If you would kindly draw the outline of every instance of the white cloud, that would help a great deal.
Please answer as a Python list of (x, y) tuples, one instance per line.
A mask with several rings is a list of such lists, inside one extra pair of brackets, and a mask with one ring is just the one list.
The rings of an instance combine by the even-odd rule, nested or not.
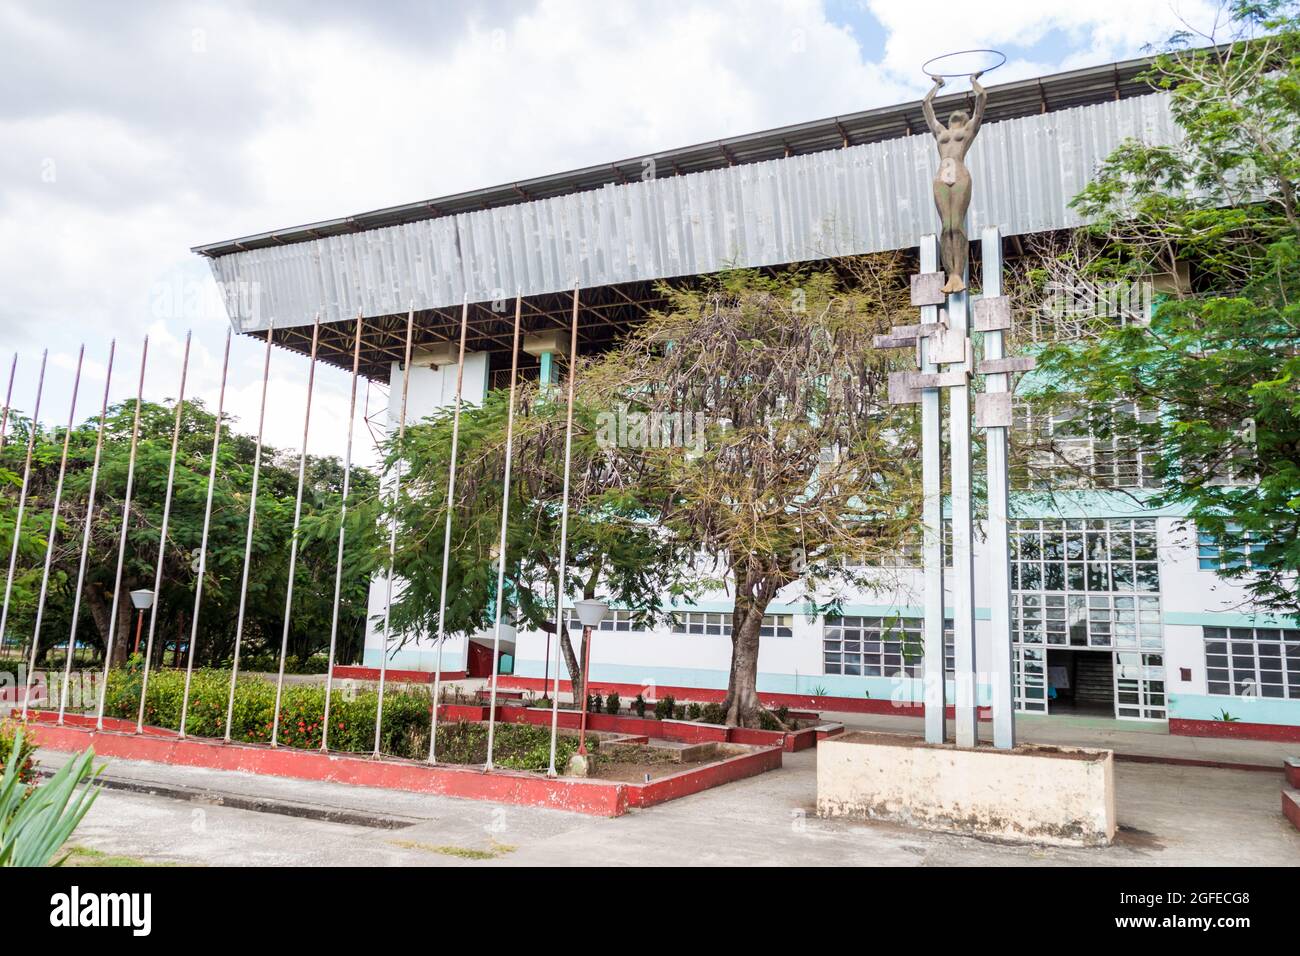
[[(119, 337), (113, 400), (134, 394), (141, 335), (151, 334), (149, 395), (174, 396), (185, 331), (195, 330), (189, 391), (215, 404), (225, 326), (205, 264), (187, 251), (195, 244), (607, 161), (909, 99), (925, 87), (918, 64), (945, 48), (1010, 45), (1019, 53), (997, 80), (1133, 55), (1178, 25), (1169, 4), (1114, 1), (944, 4), (866, 0), (884, 30), (884, 59), (870, 63), (861, 52), (874, 38), (834, 23), (818, 0), (726, 0), (645, 4), (557, 0), (467, 8), (446, 4), (286, 4), (37, 5), (0, 1), (0, 54), (7, 80), (0, 97), (0, 355), (21, 351), (16, 404), (29, 406), (41, 347), (66, 356), (85, 340), (88, 360), (103, 364), (110, 336)], [(294, 448), (300, 440), (306, 359), (275, 350), (266, 434), (269, 443)], [(261, 343), (239, 336), (233, 345), (227, 407), (249, 432), (255, 429), (263, 354)], [(346, 432), (347, 375), (321, 369), (311, 450), (341, 454)], [(50, 421), (65, 417), (72, 372), (52, 361), (46, 407)], [(1184, 15), (1205, 19), (1208, 2), (1181, 0)], [(368, 458), (369, 439), (358, 420), (358, 457)], [(1034, 47), (1049, 40), (1058, 64)]]

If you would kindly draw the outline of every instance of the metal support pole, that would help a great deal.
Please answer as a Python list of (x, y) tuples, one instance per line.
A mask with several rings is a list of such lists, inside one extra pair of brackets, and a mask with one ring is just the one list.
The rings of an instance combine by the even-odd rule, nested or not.
[(575, 393), (579, 304), (579, 288), (575, 282), (573, 297), (570, 350), (568, 364), (568, 386), (561, 519), (561, 533), (557, 589), (556, 593), (555, 666), (548, 773), (552, 777), (558, 773), (555, 764), (558, 730), (558, 703), (560, 674), (559, 661), (564, 615), (564, 601), (566, 589), (567, 542), (573, 422), (573, 410)]
[(496, 592), (495, 621), (489, 714), (488, 747), (485, 768), (490, 771), (493, 767), (495, 716), (497, 694), (501, 631), (503, 611), (510, 487), (511, 483), (515, 394), (522, 309), (522, 293), (518, 292), (516, 302), (507, 426), (507, 444), (505, 454), (502, 507), (498, 557), (498, 572)]
[(586, 756), (585, 740), (590, 697), (589, 692), (589, 674), (590, 654), (593, 630), (590, 626), (584, 625), (582, 637), (583, 663), (583, 691), (580, 728), (580, 738), (578, 751), (580, 755)]
[(7, 436), (7, 426), (10, 414), (12, 394), (16, 375), (16, 366), (19, 353), (15, 352), (12, 360), (10, 373), (2, 416), (0, 416), (0, 451), (4, 448)]
[[(977, 715), (975, 691), (976, 660), (974, 622), (974, 582), (972, 548), (971, 455), (971, 413), (969, 384), (952, 386), (949, 391), (949, 430), (951, 454), (951, 492), (953, 571), (955, 702), (956, 728), (955, 740), (958, 746), (970, 748), (977, 745)], [(966, 367), (970, 372), (971, 351), (969, 341), (969, 291), (949, 294), (947, 301), (948, 322), (951, 329), (967, 340)]]
[(186, 735), (189, 697), (191, 688), (206, 568), (207, 551), (221, 433), (230, 352), (233, 329), (228, 327), (224, 347), (222, 374), (216, 413), (200, 546), (189, 645), (187, 649), (187, 662), (179, 734), (183, 739)]
[[(1011, 604), (1008, 524), (1009, 520), (1008, 427), (988, 427), (986, 431), (988, 518), (987, 536), (991, 619), (989, 678), (992, 684), (992, 710), (995, 747), (1002, 750), (1015, 747), (1012, 640), (1010, 622)], [(982, 295), (988, 298), (1002, 295), (1001, 235), (998, 226), (989, 226), (982, 231)], [(984, 360), (1005, 358), (1004, 331), (994, 330), (984, 332)], [(991, 395), (1010, 391), (1010, 374), (1000, 373), (985, 376), (986, 392)]]
[[(923, 492), (923, 521), (922, 544), (924, 577), (923, 660), (924, 664), (925, 738), (928, 743), (937, 744), (946, 742), (945, 697), (946, 678), (944, 636), (945, 619), (941, 415), (941, 388), (929, 388), (921, 392)], [(920, 268), (924, 274), (938, 269), (938, 238), (931, 234), (922, 237), (920, 247)], [(925, 375), (938, 372), (938, 366), (929, 360), (930, 339), (922, 336), (918, 341), (920, 371)], [(938, 306), (926, 306), (921, 308), (921, 323), (938, 322)]]
[(302, 443), (300, 454), (287, 580), (285, 608), (278, 671), (271, 743), (272, 748), (278, 746), (278, 732), (289, 635), (291, 626), (291, 616), (298, 549), (310, 421), (319, 338), (320, 315), (317, 311), (313, 325), (313, 329)]
[(336, 654), (344, 554), (347, 507), (350, 490), (354, 428), (356, 412), (359, 364), (362, 336), (362, 316), (359, 310), (355, 329), (348, 426), (344, 464), (344, 476), (341, 503), (329, 650), (327, 664), (324, 708), (323, 710), (321, 751), (327, 751), (334, 662)]
[(267, 330), (259, 418), (249, 502), (249, 509), (237, 620), (224, 739), (227, 743), (231, 742), (234, 703), (245, 614), (253, 538), (254, 532), (262, 453), (262, 444), (269, 377), (269, 370), (273, 341), (274, 320), (272, 319)]
[(102, 454), (108, 401), (115, 355), (115, 340), (111, 340), (107, 364), (105, 383), (88, 495), (78, 572), (74, 594), (74, 601), (65, 667), (64, 681), (61, 690), (57, 724), (63, 725), (67, 705), (68, 687), (71, 679), (73, 655), (75, 651), (82, 592), (89, 553), (97, 486)]
[[(456, 387), (448, 481), (447, 510), (444, 526), (444, 546), (442, 560), (438, 620), (435, 654), (435, 675), (431, 714), (431, 728), (429, 758), (430, 763), (436, 763), (437, 713), (441, 688), (442, 654), (446, 633), (445, 624), (446, 602), (450, 556), (459, 432), (468, 314), (468, 295), (463, 298), (460, 332)], [(403, 429), (405, 416), (405, 394), (403, 400)], [(488, 764), (492, 761), (489, 748)]]
[[(382, 639), (373, 754), (379, 757), (382, 726), (383, 705), (385, 692), (389, 633), (391, 618), (392, 582), (394, 572), (396, 541), (398, 522), (395, 514), (390, 529), (386, 583), (386, 595)], [(414, 303), (409, 307), (404, 359), (402, 397), (400, 408), (397, 457), (394, 473), (393, 501), (395, 512), (400, 504), (401, 471), (406, 423), (413, 335)], [(463, 314), (462, 325), (466, 322)], [(467, 312), (467, 300), (464, 308)]]
[(57, 526), (66, 471), (66, 466), (84, 357), (84, 344), (79, 351), (67, 423), (52, 508), (41, 584), (32, 641), (31, 657), (26, 677), (22, 711), (22, 716), (25, 720), (28, 712), (28, 700), (39, 650), (40, 636), (51, 568), (54, 545), (57, 535)]
[(148, 335), (143, 339), (141, 360), (129, 453), (127, 476), (123, 504), (122, 522), (119, 539), (119, 552), (115, 576), (108, 634), (105, 643), (103, 678), (101, 684), (97, 712), (97, 729), (102, 730), (108, 680), (114, 649), (129, 522), (141, 412), (143, 388), (148, 356)]
[(175, 415), (163, 512), (160, 529), (159, 551), (155, 570), (154, 597), (150, 609), (149, 628), (143, 665), (136, 733), (143, 733), (143, 727), (152, 654), (155, 639), (158, 611), (162, 601), (161, 590), (166, 558), (166, 550), (181, 425), (192, 335), (192, 331), (186, 336)]
[(13, 531), (13, 537), (4, 594), (3, 605), (0, 609), (0, 635), (7, 633), (6, 628), (21, 535), (21, 531), (30, 482), (30, 476), (34, 445), (39, 425), (39, 417), (48, 353), (47, 349), (42, 356), (34, 407), (29, 431), (23, 475)]

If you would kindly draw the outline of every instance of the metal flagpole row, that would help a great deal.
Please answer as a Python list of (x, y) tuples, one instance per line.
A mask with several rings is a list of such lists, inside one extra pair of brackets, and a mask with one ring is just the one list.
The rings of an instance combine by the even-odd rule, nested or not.
[(493, 770), (495, 716), (497, 695), (501, 631), (503, 611), (510, 487), (511, 482), (515, 394), (522, 307), (522, 291), (517, 293), (512, 350), (512, 357), (507, 426), (507, 440), (504, 468), (501, 522), (498, 555), (498, 573), (496, 591), (494, 640), (489, 709), (488, 746), (485, 769)]
[(166, 551), (180, 431), (192, 336), (192, 331), (186, 335), (175, 415), (163, 511), (161, 523), (158, 556), (155, 570), (154, 595), (150, 610), (149, 628), (144, 659), (136, 731), (142, 734), (146, 706), (148, 683), (156, 630), (158, 611), (162, 601), (161, 589), (166, 557)]
[(35, 441), (38, 428), (43, 386), (48, 355), (48, 349), (42, 355), (34, 406), (28, 438), (25, 461), (15, 522), (2, 608), (0, 608), (0, 636), (5, 635), (9, 610), (26, 502), (29, 490), (31, 466)]
[(273, 317), (267, 330), (259, 416), (249, 503), (249, 510), (236, 630), (224, 738), (228, 744), (231, 740), (234, 704), (247, 596), (252, 545), (254, 532), (259, 481), (270, 363), (273, 341), (274, 321)]
[[(958, 747), (976, 747), (977, 740), (975, 670), (976, 660), (974, 625), (974, 573), (972, 557), (971, 406), (969, 384), (960, 384), (949, 388), (949, 424), (951, 467), (951, 506), (952, 522), (955, 700), (955, 740)], [(968, 289), (948, 295), (947, 306), (950, 329), (967, 342), (966, 370), (972, 373), (969, 332), (970, 296)]]
[(358, 311), (355, 330), (348, 425), (344, 465), (344, 473), (341, 503), (329, 650), (327, 663), (324, 705), (323, 709), (321, 750), (327, 752), (334, 663), (336, 653), (344, 553), (347, 507), (350, 490), (354, 428), (357, 400), (357, 391), (359, 364), (362, 336), (362, 314)]
[(46, 544), (46, 552), (32, 640), (31, 656), (25, 683), (23, 702), (21, 713), (24, 721), (27, 717), (30, 692), (39, 650), (40, 636), (51, 567), (54, 543), (57, 536), (57, 526), (61, 503), (69, 447), (76, 407), (85, 349), (83, 344), (79, 351), (61, 457)]
[(132, 497), (144, 382), (147, 363), (149, 342), (147, 334), (143, 340), (140, 369), (134, 413), (123, 507), (119, 546), (108, 634), (105, 643), (103, 678), (101, 682), (97, 712), (97, 728), (102, 730), (108, 680), (113, 654), (121, 592), (121, 588)]
[(74, 602), (65, 663), (64, 680), (61, 689), (57, 723), (63, 725), (67, 705), (68, 685), (71, 679), (73, 658), (75, 650), (83, 586), (89, 553), (97, 487), (105, 432), (108, 401), (115, 356), (115, 340), (111, 340), (108, 358), (103, 398), (88, 494), (78, 572), (74, 594)]
[[(1009, 501), (1008, 480), (1008, 426), (1000, 424), (986, 427), (989, 575), (991, 652), (990, 671), (995, 748), (1012, 750), (1015, 744), (1013, 685), (1013, 655), (1010, 621), (1010, 576), (1008, 522)], [(1002, 267), (1000, 227), (990, 226), (982, 231), (982, 298), (988, 301), (1002, 296)], [(1004, 332), (1001, 328), (984, 330), (984, 360), (994, 362), (1005, 358)], [(986, 374), (986, 395), (1004, 395), (1011, 391), (1010, 373)]]
[(13, 356), (3, 412), (0, 418), (0, 451), (4, 448), (7, 436), (7, 427), (10, 414), (12, 394), (15, 380), (18, 355), (16, 351)]
[(307, 451), (320, 325), (320, 313), (317, 312), (314, 319), (304, 420), (302, 446), (300, 453), (294, 516), (292, 530), (281, 647), (280, 651), (271, 742), (272, 747), (278, 746), (278, 735), (288, 641), (291, 625), (291, 616), (298, 549)]
[[(386, 681), (389, 632), (391, 617), (392, 583), (395, 561), (397, 520), (395, 516), (391, 523), (388, 553), (385, 608), (381, 648), (380, 675), (378, 689), (373, 754), (378, 757), (380, 750), (383, 705)], [(414, 322), (414, 302), (409, 307), (404, 357), (402, 395), (400, 410), (396, 464), (394, 472), (393, 500), (395, 511), (400, 502), (401, 470), (405, 436)]]
[[(457, 367), (457, 375), (448, 483), (447, 510), (444, 529), (444, 546), (441, 570), (440, 594), (435, 654), (435, 676), (432, 705), (429, 763), (436, 762), (437, 711), (441, 690), (442, 650), (446, 635), (445, 621), (448, 578), (459, 432), (468, 314), (468, 295), (463, 298)], [(405, 395), (403, 401), (403, 420), (405, 417)]]
[[(946, 679), (944, 637), (944, 573), (941, 408), (941, 388), (921, 389), (923, 500), (923, 528), (922, 537), (925, 599), (923, 620), (924, 710), (925, 739), (928, 743), (937, 744), (946, 742), (945, 695)], [(939, 253), (937, 236), (930, 234), (922, 237), (920, 245), (920, 268), (922, 273), (933, 273), (938, 267)], [(931, 360), (932, 343), (930, 337), (919, 337), (918, 342), (920, 373), (933, 374), (939, 371), (938, 365)], [(938, 323), (939, 306), (921, 306), (920, 315), (922, 324)]]
[(570, 350), (568, 360), (568, 371), (569, 375), (565, 440), (558, 584), (556, 594), (555, 665), (554, 685), (552, 697), (552, 712), (548, 775), (554, 777), (557, 773), (555, 763), (558, 728), (558, 703), (560, 676), (559, 661), (566, 589), (567, 536), (568, 526), (569, 494), (571, 472), (571, 453), (576, 372), (578, 322), (579, 310), (579, 286), (575, 283), (573, 297)]
[(195, 596), (191, 625), (179, 734), (182, 738), (186, 736), (189, 700), (198, 634), (201, 606), (206, 569), (207, 552), (219, 450), (233, 328), (228, 328), (225, 340), (220, 388), (216, 412), (203, 522), (196, 575)]

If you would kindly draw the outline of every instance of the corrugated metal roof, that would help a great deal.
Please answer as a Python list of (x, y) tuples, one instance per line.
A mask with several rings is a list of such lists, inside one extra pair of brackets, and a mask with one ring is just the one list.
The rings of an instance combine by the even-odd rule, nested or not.
[[(531, 201), (218, 255), (210, 263), (217, 280), (245, 293), (231, 302), (231, 318), (243, 332), (264, 328), (272, 316), (278, 328), (309, 324), (318, 308), (325, 322), (404, 313), (412, 301), (418, 310), (456, 306), (465, 294), (476, 303), (515, 294), (538, 295), (571, 289), (710, 273), (731, 267), (757, 267), (908, 247), (936, 226), (930, 186), (937, 159), (929, 132), (840, 148), (574, 192)], [(969, 232), (997, 223), (1007, 236), (1078, 226), (1080, 219), (1067, 205), (1113, 148), (1129, 136), (1167, 144), (1178, 137), (1165, 94), (1150, 94), (985, 123), (968, 160), (975, 181)]]
[[(194, 252), (214, 257), (385, 226), (528, 202), (570, 193), (642, 180), (646, 174), (645, 160), (654, 158), (654, 177), (663, 178), (898, 138), (926, 128), (920, 100), (630, 158), (610, 163), (269, 232), (194, 247)], [(986, 121), (994, 122), (1150, 93), (1150, 86), (1137, 78), (1151, 65), (1148, 57), (989, 87)], [(969, 100), (969, 92), (937, 97), (936, 107), (941, 116)]]

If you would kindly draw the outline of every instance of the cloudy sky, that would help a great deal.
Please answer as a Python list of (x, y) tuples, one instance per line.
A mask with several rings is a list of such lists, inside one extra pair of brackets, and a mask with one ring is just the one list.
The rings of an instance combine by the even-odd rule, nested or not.
[[(151, 336), (149, 395), (175, 396), (185, 333), (194, 334), (188, 393), (215, 399), (226, 324), (205, 262), (187, 251), (194, 245), (915, 98), (925, 91), (921, 62), (946, 50), (992, 46), (1008, 52), (1010, 62), (987, 80), (994, 83), (1131, 57), (1185, 24), (1208, 31), (1218, 9), (1214, 0), (973, 0), (668, 0), (660, 3), (562, 0), (454, 2), (307, 0), (148, 3), (0, 0), (0, 401), (13, 351), (19, 355), (14, 405), (30, 413), (41, 349), (50, 348), (50, 363), (42, 421), (66, 421), (78, 346), (84, 341), (87, 355), (76, 418), (97, 414), (110, 338), (119, 339), (112, 400), (133, 395), (142, 335)], [(266, 440), (284, 448), (299, 444), (305, 359), (276, 351)], [(312, 452), (342, 453), (347, 376), (328, 369), (320, 377)], [(255, 425), (262, 355), (256, 342), (234, 341), (228, 407), (250, 432)], [(370, 410), (386, 403), (375, 391)]]

